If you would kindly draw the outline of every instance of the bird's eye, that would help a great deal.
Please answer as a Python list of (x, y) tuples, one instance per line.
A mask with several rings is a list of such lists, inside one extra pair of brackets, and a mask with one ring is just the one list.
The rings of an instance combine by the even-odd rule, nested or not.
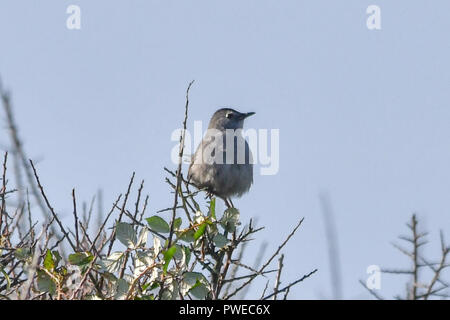
[(233, 113), (229, 112), (231, 113), (227, 113), (226, 116), (228, 119), (232, 119), (233, 117)]

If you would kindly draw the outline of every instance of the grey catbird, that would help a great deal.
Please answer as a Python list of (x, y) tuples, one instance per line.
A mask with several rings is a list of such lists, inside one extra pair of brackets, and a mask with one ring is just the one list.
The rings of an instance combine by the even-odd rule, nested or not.
[(253, 181), (253, 162), (248, 143), (242, 135), (242, 131), (244, 119), (254, 114), (254, 112), (244, 113), (228, 108), (222, 108), (215, 112), (210, 121), (208, 129), (201, 143), (192, 158), (188, 174), (188, 180), (199, 188), (205, 188), (208, 192), (217, 196), (231, 203), (230, 197), (235, 196), (239, 197), (243, 194), (248, 191)]

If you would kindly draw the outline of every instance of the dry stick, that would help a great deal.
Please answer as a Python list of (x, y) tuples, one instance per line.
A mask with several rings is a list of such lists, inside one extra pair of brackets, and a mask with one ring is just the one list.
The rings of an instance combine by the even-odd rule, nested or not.
[[(183, 193), (181, 189), (179, 194), (183, 196), (182, 197), (186, 202), (186, 203), (193, 212), (195, 212), (199, 210), (199, 206), (197, 202), (195, 201), (194, 196), (204, 191), (206, 191), (206, 188), (200, 188), (196, 191), (192, 192), (189, 189), (189, 185), (196, 187), (196, 186), (191, 183), (183, 178), (183, 175), (181, 174), (180, 178), (185, 185), (187, 194), (183, 195)], [(177, 178), (177, 175), (166, 167), (164, 167), (164, 170), (169, 173), (172, 177)], [(166, 182), (173, 188), (175, 189), (177, 187), (173, 184), (172, 184), (168, 178), (166, 178)], [(194, 205), (196, 209), (186, 200), (190, 198), (194, 204)], [(188, 218), (191, 222), (191, 219), (189, 215), (188, 214)]]
[(85, 224), (87, 228), (88, 229), (90, 225), (91, 218), (92, 216), (93, 208), (96, 198), (96, 197), (94, 194), (90, 203), (89, 209), (87, 212), (87, 217), (86, 214), (86, 203), (83, 203), (84, 216)]
[(315, 269), (309, 273), (305, 275), (299, 279), (291, 283), (287, 286), (282, 289), (278, 290), (275, 292), (265, 297), (263, 300), (266, 300), (277, 294), (285, 291), (289, 289), (293, 286), (303, 281), (308, 278), (312, 275), (318, 271), (318, 269)]
[[(169, 211), (173, 211), (173, 207), (169, 207), (167, 208), (158, 210), (158, 211), (155, 212), (157, 213), (161, 213)], [(176, 209), (183, 209), (183, 206), (177, 206)]]
[(178, 168), (176, 173), (177, 175), (177, 181), (174, 199), (173, 211), (172, 218), (170, 226), (170, 231), (168, 240), (168, 244), (167, 248), (170, 248), (172, 244), (172, 240), (174, 229), (174, 224), (176, 216), (176, 211), (178, 204), (178, 195), (181, 185), (181, 179), (182, 159), (184, 151), (185, 135), (187, 124), (188, 111), (189, 101), (189, 91), (194, 81), (191, 81), (188, 86), (186, 93), (185, 114), (183, 124), (183, 128), (182, 132), (180, 136), (180, 146), (179, 151)]
[(29, 300), (28, 299), (31, 293), (32, 282), (33, 282), (37, 267), (39, 263), (39, 256), (38, 252), (40, 249), (40, 243), (43, 236), (45, 232), (45, 229), (49, 227), (48, 226), (42, 228), (41, 232), (38, 237), (35, 244), (32, 260), (30, 266), (28, 270), (28, 274), (24, 289), (25, 295), (25, 300)]
[(13, 221), (15, 220), (15, 222), (10, 231), (11, 234), (13, 234), (16, 229), (18, 232), (19, 237), (22, 238), (22, 236), (21, 225), (20, 225), (25, 209), (25, 203), (22, 203), (19, 208), (16, 209), (16, 213), (14, 214)]
[[(135, 212), (133, 217), (135, 221), (137, 218), (137, 216), (139, 212), (139, 207), (141, 196), (142, 191), (144, 186), (144, 180), (142, 180), (141, 184), (138, 190), (138, 192), (137, 199), (135, 205)], [(137, 227), (136, 228), (137, 230)]]
[(412, 274), (415, 272), (411, 270), (390, 269), (386, 269), (382, 268), (380, 271), (383, 273), (394, 274)]
[(148, 203), (149, 197), (149, 195), (147, 195), (145, 199), (143, 208), (139, 218), (139, 221), (142, 221), (143, 219), (144, 214), (145, 214)]
[(3, 164), (2, 187), (1, 194), (2, 198), (0, 210), (0, 235), (2, 234), (1, 231), (1, 229), (3, 221), (3, 212), (4, 214), (6, 199), (5, 201), (6, 189), (6, 172), (7, 168), (6, 166), (8, 154), (8, 152), (5, 152), (5, 154)]
[[(427, 291), (424, 296), (424, 300), (427, 300), (430, 295), (431, 295), (433, 291), (432, 289), (433, 287), (440, 277), (442, 271), (445, 267), (446, 259), (448, 254), (450, 250), (450, 248), (446, 247), (443, 234), (441, 230), (440, 234), (441, 244), (442, 255), (440, 263), (438, 267), (435, 272), (434, 276), (429, 286)], [(445, 284), (443, 288), (447, 288), (449, 286)]]
[(285, 290), (285, 296), (284, 294), (283, 300), (287, 300), (287, 297), (290, 291), (290, 288), (287, 288), (286, 292)]
[[(302, 223), (304, 219), (303, 217), (298, 223), (291, 233), (288, 236), (285, 240), (278, 248), (276, 251), (268, 260), (259, 270), (259, 272), (263, 272), (265, 269), (271, 262), (279, 253), (281, 250), (295, 233)], [(253, 279), (258, 275), (254, 275), (256, 276), (252, 277), (229, 295), (223, 298), (226, 300), (238, 293), (241, 290), (253, 281)]]
[(335, 222), (333, 209), (332, 206), (331, 201), (327, 193), (319, 193), (319, 199), (323, 215), (324, 224), (328, 250), (328, 255), (330, 270), (330, 274), (331, 286), (333, 294), (333, 299), (338, 300), (342, 298), (342, 278), (341, 265), (338, 242), (338, 234)]
[[(122, 218), (128, 198), (131, 188), (135, 176), (135, 172), (133, 172), (130, 182), (128, 186), (127, 192), (126, 192), (124, 200), (121, 211), (118, 218), (117, 222), (120, 222)], [(109, 246), (107, 253), (107, 256), (109, 256), (111, 252), (112, 248), (116, 238), (116, 231), (115, 227), (113, 230), (112, 239)]]
[[(428, 267), (435, 273), (437, 272), (437, 268), (435, 268), (433, 263), (429, 263), (425, 258), (419, 256), (419, 259), (424, 262), (424, 265), (422, 266), (426, 266)], [(440, 278), (439, 276), (436, 281), (441, 284), (445, 286), (450, 287), (450, 283), (448, 283)], [(444, 268), (446, 268), (450, 267), (450, 265), (446, 264), (445, 266), (444, 264)]]
[(36, 181), (41, 192), (42, 197), (43, 197), (45, 202), (53, 217), (57, 222), (59, 226), (61, 231), (68, 241), (73, 250), (76, 251), (76, 246), (74, 245), (67, 232), (64, 228), (60, 220), (54, 210), (50, 204), (48, 199), (41, 184), (32, 160), (30, 158), (30, 163), (33, 170)]
[(13, 149), (13, 165), (15, 180), (15, 184), (16, 188), (18, 191), (18, 203), (20, 203), (24, 202), (24, 192), (25, 188), (24, 187), (22, 174), (21, 169), (21, 163), (20, 158)]
[(100, 188), (97, 192), (97, 206), (96, 225), (96, 231), (100, 227), (103, 221), (104, 216), (103, 203), (103, 193), (101, 189)]
[(265, 277), (266, 274), (273, 273), (279, 270), (276, 269), (271, 270), (265, 271), (261, 273), (256, 272), (257, 274), (254, 273), (242, 276), (240, 276), (223, 280), (223, 283), (231, 283), (235, 281), (246, 279), (255, 275), (261, 275)]
[(8, 93), (4, 91), (2, 87), (0, 81), (0, 93), (3, 103), (4, 108), (6, 113), (8, 125), (9, 126), (11, 138), (15, 149), (14, 153), (21, 160), (28, 182), (31, 187), (31, 191), (46, 221), (50, 219), (49, 215), (39, 195), (39, 191), (37, 190), (36, 185), (33, 179), (33, 175), (28, 164), (26, 156), (22, 146), (22, 143), (19, 137), (17, 127), (15, 123), (10, 102), (10, 98)]
[(279, 264), (278, 271), (274, 288), (274, 291), (273, 300), (276, 300), (277, 298), (277, 294), (279, 289), (281, 274), (283, 266), (284, 254), (281, 254), (280, 258), (279, 259)]
[(440, 291), (448, 289), (448, 286), (442, 286), (442, 287), (432, 290), (428, 295), (428, 293), (420, 295), (417, 297), (419, 301), (419, 299), (424, 298), (424, 300), (427, 300), (429, 296), (441, 296), (446, 294), (439, 294)]
[[(232, 261), (230, 262), (233, 263), (233, 266), (231, 270), (230, 279), (232, 279), (236, 278), (236, 275), (239, 269), (239, 264), (237, 264)], [(244, 242), (240, 248), (237, 259), (237, 261), (240, 261), (242, 258), (247, 245), (247, 242)], [(222, 283), (229, 282), (228, 286), (225, 289), (224, 296), (227, 296), (231, 288), (232, 282), (225, 279)]]
[(409, 257), (409, 258), (413, 259), (413, 254), (412, 254), (402, 247), (398, 245), (395, 243), (391, 243), (391, 245), (402, 253)]
[[(242, 241), (243, 244), (243, 249), (247, 241), (247, 237), (254, 233), (255, 233), (263, 229), (263, 228), (254, 229), (252, 226), (252, 219), (250, 221), (247, 232), (244, 234), (245, 227), (242, 231), (236, 240), (236, 232), (234, 231), (232, 236), (231, 245), (226, 251), (227, 255), (227, 260), (226, 258), (225, 265), (220, 273), (221, 264), (216, 268), (218, 276), (217, 283), (217, 288), (214, 292), (214, 297), (218, 298), (221, 290), (230, 265), (232, 262), (236, 268), (235, 271), (236, 273), (238, 265), (232, 261), (232, 255), (234, 251)], [(223, 262), (223, 254), (220, 254), (216, 260), (218, 264)], [(229, 289), (228, 287), (224, 296), (228, 296), (227, 290)], [(227, 237), (226, 229), (223, 235)], [(215, 285), (213, 280), (213, 289)], [(263, 274), (262, 272), (258, 274)], [(258, 271), (255, 272), (258, 273)]]
[(254, 268), (251, 267), (245, 264), (244, 264), (237, 260), (233, 260), (230, 262), (239, 267), (241, 267), (247, 269), (253, 272), (254, 273), (258, 273), (259, 271)]
[(90, 247), (93, 247), (93, 250), (96, 255), (100, 255), (100, 254), (96, 248), (96, 247), (92, 245), (93, 243), (90, 238), (87, 232), (87, 228), (84, 227), (82, 222), (80, 220), (79, 224), (81, 228), (83, 235), (84, 239), (85, 238), (88, 245), (90, 244)]
[[(139, 205), (142, 191), (144, 183), (144, 180), (142, 180), (141, 184), (138, 190), (137, 201), (136, 199), (134, 216), (133, 215), (132, 217), (130, 213), (130, 219), (131, 217), (133, 221), (136, 221), (139, 210)], [(125, 254), (125, 257), (122, 265), (120, 270), (119, 277), (121, 279), (123, 278), (130, 253), (128, 250)], [(137, 232), (139, 224), (136, 224), (135, 231)], [(126, 213), (126, 209), (124, 212)]]
[(82, 288), (87, 279), (88, 275), (90, 275), (90, 272), (93, 268), (95, 264), (98, 257), (98, 255), (96, 255), (93, 259), (89, 265), (87, 271), (86, 269), (85, 273), (76, 290), (75, 290), (70, 298), (70, 300), (74, 300), (78, 293)]
[(367, 285), (361, 280), (359, 280), (359, 283), (372, 295), (377, 299), (380, 300), (384, 300), (384, 298), (376, 293), (375, 291), (367, 287)]
[[(259, 267), (264, 256), (265, 252), (267, 249), (268, 244), (265, 240), (260, 246), (258, 253), (255, 259), (253, 264), (253, 268), (250, 267), (245, 265), (241, 265), (241, 266), (250, 270), (253, 270)], [(244, 288), (244, 289), (241, 293), (239, 298), (243, 300), (246, 296), (251, 286), (251, 284)], [(234, 262), (232, 263), (237, 263), (235, 262)]]
[(136, 277), (130, 285), (129, 290), (125, 299), (125, 300), (129, 300), (130, 299), (135, 287), (139, 280), (151, 270), (158, 265), (157, 263), (153, 263), (153, 264), (147, 267), (146, 268), (143, 272)]
[(412, 300), (416, 300), (417, 296), (418, 282), (418, 271), (419, 271), (417, 266), (418, 264), (418, 240), (419, 238), (417, 234), (417, 222), (415, 214), (412, 217), (412, 223), (410, 227), (413, 233), (413, 275)]
[[(127, 191), (125, 195), (124, 202), (121, 209), (117, 223), (121, 222), (124, 213), (128, 198), (129, 195), (131, 190), (131, 187), (133, 183), (135, 175), (135, 172), (133, 172)], [(129, 256), (129, 251), (127, 251), (119, 274), (119, 278), (122, 279), (125, 271)], [(114, 242), (116, 238), (116, 229), (114, 229), (113, 233), (113, 237), (110, 243), (107, 256), (108, 255), (109, 256), (111, 252), (113, 245)]]
[(269, 284), (269, 280), (267, 280), (265, 287), (260, 298), (260, 300), (262, 300), (265, 294)]
[(77, 208), (76, 204), (75, 189), (72, 190), (73, 206), (73, 211), (75, 226), (76, 243), (76, 247), (78, 251), (79, 249), (80, 244), (79, 240), (78, 221)]
[[(105, 218), (105, 219), (102, 224), (98, 231), (96, 236), (92, 242), (92, 244), (89, 250), (90, 251), (92, 251), (96, 244), (104, 229), (106, 224), (117, 205), (117, 204), (120, 200), (122, 196), (122, 194), (120, 194), (113, 205), (110, 211)], [(101, 252), (102, 248), (100, 248), (99, 252)]]
[[(127, 210), (125, 210), (124, 213), (132, 222), (133, 223), (137, 225), (148, 229), (148, 231), (157, 236), (165, 240), (167, 240), (167, 237), (166, 237), (160, 233), (157, 232), (149, 228), (146, 225), (139, 221), (134, 219), (133, 215)], [(116, 208), (120, 209), (120, 208), (116, 206)]]
[[(233, 252), (236, 247), (237, 246), (230, 246), (230, 247), (227, 251), (226, 249), (227, 258), (225, 262), (225, 264), (222, 270), (222, 272), (221, 273), (219, 268), (219, 274), (217, 287), (216, 296), (218, 298), (220, 294), (220, 292), (223, 286), (223, 281), (226, 277), (228, 270), (229, 267), (231, 263), (231, 260)], [(233, 233), (233, 241), (234, 243), (235, 233)], [(219, 259), (223, 260), (223, 255)]]

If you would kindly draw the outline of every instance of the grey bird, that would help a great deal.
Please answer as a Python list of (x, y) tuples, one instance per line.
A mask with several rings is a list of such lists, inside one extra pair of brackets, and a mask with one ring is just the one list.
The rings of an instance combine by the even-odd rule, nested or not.
[(188, 173), (188, 180), (199, 189), (206, 189), (209, 193), (217, 196), (223, 199), (228, 206), (233, 206), (230, 198), (234, 196), (240, 197), (248, 191), (253, 181), (253, 162), (252, 155), (247, 142), (242, 135), (244, 120), (255, 112), (243, 113), (239, 112), (230, 108), (223, 108), (216, 111), (213, 115), (209, 123), (208, 129), (204, 137), (192, 158)]

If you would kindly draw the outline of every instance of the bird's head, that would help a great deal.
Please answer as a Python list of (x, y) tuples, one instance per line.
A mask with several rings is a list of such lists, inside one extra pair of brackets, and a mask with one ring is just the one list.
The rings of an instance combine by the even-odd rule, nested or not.
[(210, 121), (208, 129), (216, 129), (220, 130), (233, 129), (242, 129), (243, 127), (244, 119), (256, 113), (253, 112), (242, 113), (230, 108), (223, 108), (216, 111), (213, 115)]

